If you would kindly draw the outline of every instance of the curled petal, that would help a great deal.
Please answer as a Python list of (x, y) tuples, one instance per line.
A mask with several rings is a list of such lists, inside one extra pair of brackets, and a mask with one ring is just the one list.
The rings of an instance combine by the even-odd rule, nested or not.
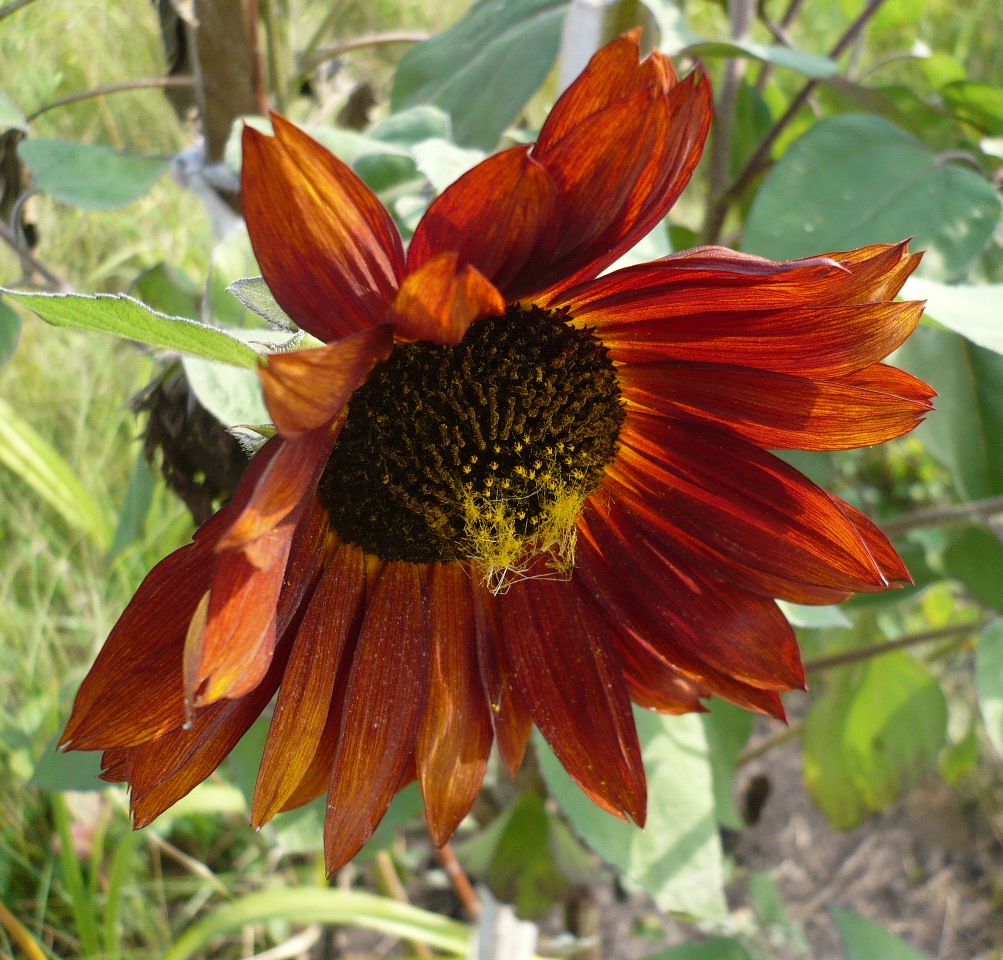
[(278, 431), (286, 439), (295, 439), (309, 431), (330, 423), (343, 409), (354, 391), (371, 371), (375, 363), (388, 357), (393, 347), (393, 331), (389, 325), (381, 324), (323, 347), (282, 354), (269, 354), (267, 365), (259, 366), (259, 375), (266, 404)]
[(482, 784), (493, 737), (486, 701), (480, 683), (475, 642), (474, 612), (468, 575), (460, 563), (430, 565), (426, 588), (426, 608), (429, 620), (430, 664), (428, 703), (419, 730), (417, 744), (417, 771), (425, 801), (426, 816), (434, 842), (442, 846), (470, 809)]
[(302, 327), (325, 342), (367, 329), (380, 321), (395, 294), (405, 266), (401, 239), (390, 215), (352, 170), (309, 136), (278, 115), (273, 115), (274, 138), (245, 125), (243, 136), (242, 201), (252, 246), (268, 287), (283, 310)]
[(893, 245), (876, 245), (787, 262), (778, 262), (721, 247), (701, 247), (675, 253), (658, 260), (618, 270), (549, 298), (546, 306), (564, 306), (589, 325), (623, 324), (649, 320), (661, 320), (711, 312), (747, 313), (803, 306), (846, 305), (874, 303), (893, 299), (921, 259), (921, 254), (909, 254), (907, 241)]
[(409, 563), (387, 563), (369, 601), (350, 673), (342, 730), (330, 782), (324, 835), (327, 870), (331, 874), (352, 858), (372, 834), (409, 769), (415, 753), (417, 732), (427, 704), (429, 664), (427, 628), (423, 611), (423, 565)]
[(839, 450), (881, 443), (904, 434), (915, 428), (932, 408), (932, 390), (912, 375), (892, 367), (877, 364), (859, 373), (835, 380), (816, 380), (747, 367), (728, 366), (723, 364), (669, 361), (620, 367), (618, 373), (623, 395), (628, 402), (669, 417), (709, 424), (770, 449)]
[(519, 688), (537, 725), (570, 775), (597, 804), (619, 817), (632, 819), (643, 827), (646, 811), (646, 780), (627, 687), (607, 622), (575, 583), (530, 578), (512, 586), (501, 607), (505, 649)]
[(441, 344), (457, 345), (476, 318), (504, 314), (505, 301), (497, 289), (476, 268), (466, 265), (458, 268), (458, 254), (444, 253), (431, 257), (405, 279), (387, 316), (387, 321), (399, 337), (409, 340), (423, 340)]

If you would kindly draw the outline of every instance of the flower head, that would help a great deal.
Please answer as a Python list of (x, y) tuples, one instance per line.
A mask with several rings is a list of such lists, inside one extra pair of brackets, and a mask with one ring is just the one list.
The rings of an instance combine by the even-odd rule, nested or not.
[(908, 374), (879, 362), (915, 328), (922, 305), (892, 301), (919, 259), (901, 243), (781, 264), (711, 246), (598, 276), (665, 216), (699, 160), (712, 112), (708, 81), (697, 72), (680, 81), (658, 52), (640, 62), (635, 34), (603, 48), (555, 106), (534, 145), (512, 147), (482, 162), (431, 204), (406, 253), (391, 217), (348, 167), (279, 116), (272, 137), (245, 129), (243, 195), (250, 237), (266, 281), (284, 311), (325, 346), (269, 358), (260, 379), (278, 433), (254, 458), (233, 500), (148, 576), (113, 631), (77, 698), (63, 746), (104, 750), (105, 778), (130, 784), (136, 824), (146, 824), (212, 772), (278, 691), (253, 803), (255, 825), (328, 791), (325, 846), (331, 871), (355, 855), (403, 784), (419, 779), (433, 838), (445, 841), (474, 802), (493, 742), (510, 770), (518, 769), (534, 723), (583, 790), (605, 809), (643, 824), (647, 791), (630, 701), (671, 714), (696, 710), (711, 693), (782, 718), (781, 692), (804, 684), (796, 638), (773, 598), (825, 604), (909, 579), (891, 544), (862, 513), (814, 485), (767, 449), (833, 450), (878, 443), (910, 431), (930, 408), (931, 389)]

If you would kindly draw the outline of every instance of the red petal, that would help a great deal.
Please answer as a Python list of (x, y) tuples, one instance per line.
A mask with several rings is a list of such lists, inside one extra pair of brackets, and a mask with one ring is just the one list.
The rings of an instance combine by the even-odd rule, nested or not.
[(264, 569), (254, 565), (241, 550), (228, 550), (218, 554), (203, 625), (194, 623), (186, 639), (184, 658), (185, 696), (192, 707), (203, 707), (222, 698), (235, 699), (251, 691), (263, 678), (271, 662), (276, 640), (276, 614), (293, 537), (305, 510), (300, 509), (285, 519), (274, 531), (259, 538), (273, 558), (272, 564)]
[(646, 791), (645, 775), (628, 692), (609, 627), (592, 604), (573, 582), (530, 579), (514, 584), (500, 604), (506, 656), (534, 720), (567, 771), (595, 802), (613, 814), (643, 825), (645, 819)]
[(245, 125), (243, 135), (242, 202), (252, 245), (267, 284), (281, 307), (302, 327), (326, 342), (379, 324), (404, 272), (404, 256), (400, 238), (392, 219), (373, 194), (350, 168), (302, 131), (277, 115), (272, 116), (275, 137), (267, 136)]
[[(913, 302), (797, 307), (774, 311), (734, 312), (718, 311), (710, 293), (701, 312), (669, 319), (603, 324), (599, 335), (615, 363), (631, 364), (670, 360), (684, 360), (746, 366), (800, 376), (830, 379), (851, 374), (875, 363), (900, 346), (914, 330), (923, 312), (923, 303)], [(593, 323), (589, 316), (574, 313), (576, 321)]]
[(512, 777), (520, 769), (532, 729), (533, 720), (517, 688), (514, 677), (503, 655), (498, 606), (499, 602), (476, 578), (470, 585), (474, 608), (478, 662), (485, 697), (490, 709), (489, 714), (502, 759)]
[[(613, 568), (586, 536), (579, 539), (575, 575), (592, 596), (608, 620), (615, 625), (618, 649), (625, 650), (625, 672), (629, 680), (632, 670), (640, 670), (652, 657), (674, 671), (680, 672), (700, 686), (741, 706), (784, 720), (784, 711), (776, 691), (754, 686), (710, 665), (701, 653), (704, 636), (716, 634), (718, 628), (713, 621), (714, 606), (705, 602), (686, 600), (681, 608), (674, 611), (665, 604), (650, 603), (651, 582), (635, 576), (635, 566)], [(761, 620), (742, 628), (742, 636), (751, 636), (763, 625)], [(648, 678), (646, 697), (653, 698), (652, 687), (659, 675), (653, 672)], [(729, 601), (739, 607), (750, 594), (739, 590), (742, 595)], [(736, 591), (730, 584), (719, 584), (718, 589), (723, 592)], [(619, 551), (614, 557), (621, 563), (625, 554)], [(656, 583), (654, 597), (661, 594), (661, 585)], [(696, 612), (692, 621), (688, 617), (691, 606)], [(650, 700), (640, 699), (641, 705), (651, 705)]]
[(424, 340), (442, 344), (458, 345), (472, 323), (478, 318), (505, 313), (505, 302), (498, 290), (475, 268), (467, 266), (458, 269), (458, 256), (454, 252), (434, 255), (408, 276), (401, 287), (387, 317), (399, 337), (410, 340)]
[(587, 282), (547, 301), (548, 306), (569, 306), (573, 315), (592, 325), (618, 324), (648, 320), (663, 320), (708, 312), (746, 313), (809, 306), (864, 304), (892, 300), (918, 264), (921, 254), (909, 255), (906, 242), (894, 245), (877, 245), (789, 262), (777, 262), (720, 247), (700, 247), (670, 255), (653, 262), (628, 267)]
[(659, 82), (636, 90), (587, 117), (556, 141), (535, 146), (532, 156), (542, 164), (559, 190), (558, 246), (550, 263), (533, 263), (512, 297), (547, 296), (593, 277), (615, 261), (655, 227), (685, 188), (700, 158), (712, 116), (710, 83), (705, 76), (693, 74), (667, 91)]
[(437, 846), (445, 843), (472, 805), (482, 783), (492, 742), (492, 728), (478, 674), (473, 605), (468, 574), (460, 564), (430, 564), (426, 590), (426, 605), (431, 646), (428, 702), (418, 734), (417, 764), (430, 832)]
[(376, 362), (389, 357), (393, 344), (393, 331), (389, 325), (380, 325), (323, 347), (282, 354), (269, 354), (267, 365), (258, 367), (264, 398), (275, 425), (281, 435), (288, 439), (295, 439), (307, 432), (328, 424), (343, 410), (351, 395), (371, 371)]
[(555, 244), (556, 190), (545, 170), (530, 156), (528, 147), (516, 146), (490, 157), (462, 176), (431, 204), (417, 228), (408, 251), (409, 270), (417, 271), (437, 255), (446, 252), (457, 252), (460, 263), (470, 264), (506, 295), (525, 267)]
[(60, 747), (86, 750), (133, 746), (159, 737), (186, 722), (182, 678), (182, 656), (187, 626), (211, 580), (214, 558), (210, 547), (195, 544), (184, 547), (164, 559), (150, 572), (113, 629), (77, 693), (72, 714), (60, 741)]
[(343, 544), (329, 551), (321, 576), (296, 636), (284, 675), (257, 779), (252, 808), (252, 823), (257, 829), (282, 808), (304, 778), (318, 750), (333, 703), (334, 691), (347, 640), (354, 637), (361, 623), (365, 582), (363, 552), (357, 547)]
[(838, 450), (881, 443), (909, 432), (921, 422), (924, 414), (932, 409), (930, 388), (906, 372), (880, 364), (843, 379), (824, 381), (744, 367), (672, 361), (621, 367), (618, 371), (623, 397), (632, 403), (670, 417), (710, 424), (770, 449)]
[(188, 729), (179, 729), (152, 742), (130, 749), (128, 760), (128, 778), (132, 791), (131, 804), (135, 828), (145, 826), (209, 776), (226, 757), (260, 714), (275, 693), (284, 667), (284, 658), (276, 658), (265, 679), (253, 691), (241, 698), (214, 704), (198, 716)]
[(829, 495), (791, 467), (752, 444), (709, 428), (703, 429), (677, 421), (631, 412), (621, 432), (621, 451), (607, 474), (605, 486), (663, 540), (682, 543), (705, 561), (727, 557), (726, 567), (745, 567), (755, 578), (765, 573), (773, 584), (762, 592), (793, 599), (786, 590), (774, 591), (772, 587), (779, 584), (797, 585), (840, 591), (874, 591), (889, 586), (854, 525), (836, 508)]
[(370, 599), (352, 665), (340, 741), (330, 782), (325, 831), (325, 851), (328, 873), (333, 873), (355, 855), (376, 829), (414, 756), (416, 737), (428, 697), (429, 643), (424, 613), (423, 565), (407, 563), (387, 563)]
[(853, 525), (864, 542), (875, 565), (879, 567), (889, 582), (905, 584), (913, 582), (906, 567), (887, 537), (872, 520), (852, 505), (830, 494), (830, 498)]
[[(652, 546), (614, 504), (605, 517), (599, 509), (582, 519), (582, 528), (598, 550), (608, 568), (611, 583), (619, 585), (626, 610), (638, 607), (659, 626), (658, 649), (672, 650), (680, 671), (703, 683), (702, 669), (708, 666), (747, 685), (765, 689), (784, 690), (804, 687), (805, 677), (795, 634), (774, 601), (725, 584), (695, 567), (682, 564)], [(593, 564), (588, 584), (597, 596), (606, 589), (597, 579), (598, 568)]]
[(645, 708), (667, 714), (678, 715), (691, 712), (706, 712), (706, 707), (700, 702), (700, 698), (710, 696), (710, 691), (684, 676), (645, 647), (618, 633), (616, 637), (617, 648), (633, 702)]

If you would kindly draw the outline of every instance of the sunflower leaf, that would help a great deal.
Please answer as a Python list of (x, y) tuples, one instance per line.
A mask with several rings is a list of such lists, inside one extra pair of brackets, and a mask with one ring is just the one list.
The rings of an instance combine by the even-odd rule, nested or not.
[(975, 678), (979, 704), (988, 737), (998, 752), (1003, 756), (1003, 619), (996, 619), (984, 629), (981, 636), (976, 659)]
[(1000, 219), (1000, 200), (992, 184), (976, 172), (943, 159), (910, 133), (882, 118), (858, 114), (846, 114), (821, 120), (796, 141), (770, 170), (755, 199), (746, 226), (743, 250), (780, 260), (879, 242), (895, 242), (913, 236), (916, 249), (928, 248), (923, 265), (926, 275), (957, 276), (979, 255)]
[(752, 960), (751, 956), (739, 942), (731, 938), (721, 937), (713, 937), (699, 942), (689, 942), (681, 944), (647, 957), (643, 960)]
[(107, 210), (127, 204), (150, 190), (171, 164), (169, 159), (122, 153), (105, 147), (58, 139), (40, 139), (22, 141), (18, 148), (21, 158), (32, 174), (35, 188), (69, 205), (84, 209)]
[(907, 789), (914, 785), (934, 762), (946, 736), (947, 711), (945, 698), (937, 681), (924, 666), (906, 653), (894, 652), (839, 671), (828, 689), (811, 707), (804, 725), (804, 761), (805, 781), (812, 798), (836, 829), (848, 829), (894, 802)]
[(944, 326), (958, 333), (979, 346), (1003, 354), (1003, 326), (1000, 322), (1000, 305), (1003, 301), (1003, 284), (970, 284), (955, 285), (940, 283), (923, 278), (911, 277), (907, 282), (902, 295), (907, 299), (921, 299), (927, 301), (926, 314)]
[(884, 960), (927, 960), (926, 956), (918, 952), (902, 940), (876, 923), (857, 914), (834, 905), (831, 909), (832, 917), (845, 947), (847, 960), (873, 960), (877, 958)]
[(426, 102), (438, 105), (451, 116), (456, 143), (493, 150), (502, 133), (544, 81), (558, 53), (561, 30), (569, 0), (478, 0), (463, 19), (447, 30), (411, 48), (403, 58), (395, 74), (391, 105), (394, 112)]
[(4, 365), (11, 357), (20, 339), (21, 323), (19, 315), (0, 299), (0, 366)]
[(660, 908), (707, 919), (722, 919), (726, 914), (723, 887), (723, 862), (717, 825), (709, 751), (703, 725), (698, 715), (666, 716), (635, 709), (635, 718), (643, 751), (649, 791), (648, 818), (644, 831), (607, 813), (591, 801), (573, 781), (539, 735), (535, 735), (541, 771), (550, 792), (580, 838), (597, 853), (643, 886), (652, 896)]
[(186, 318), (168, 316), (157, 312), (131, 297), (120, 295), (43, 294), (9, 290), (0, 287), (0, 291), (10, 299), (28, 308), (43, 320), (54, 325), (96, 332), (109, 333), (155, 347), (255, 370), (261, 357), (250, 347), (223, 331)]

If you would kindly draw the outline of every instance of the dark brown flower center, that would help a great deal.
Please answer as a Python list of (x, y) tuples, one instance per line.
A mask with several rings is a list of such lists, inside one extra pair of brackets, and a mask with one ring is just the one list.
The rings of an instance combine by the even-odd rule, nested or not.
[(319, 496), (339, 537), (385, 560), (417, 562), (481, 561), (496, 585), (534, 553), (550, 553), (558, 564), (570, 562), (576, 519), (587, 496), (595, 490), (616, 453), (618, 435), (624, 417), (616, 373), (604, 347), (593, 334), (567, 325), (565, 312), (512, 306), (504, 316), (477, 320), (455, 348), (422, 342), (398, 345), (388, 359), (378, 364), (350, 401), (345, 424), (319, 484)]

